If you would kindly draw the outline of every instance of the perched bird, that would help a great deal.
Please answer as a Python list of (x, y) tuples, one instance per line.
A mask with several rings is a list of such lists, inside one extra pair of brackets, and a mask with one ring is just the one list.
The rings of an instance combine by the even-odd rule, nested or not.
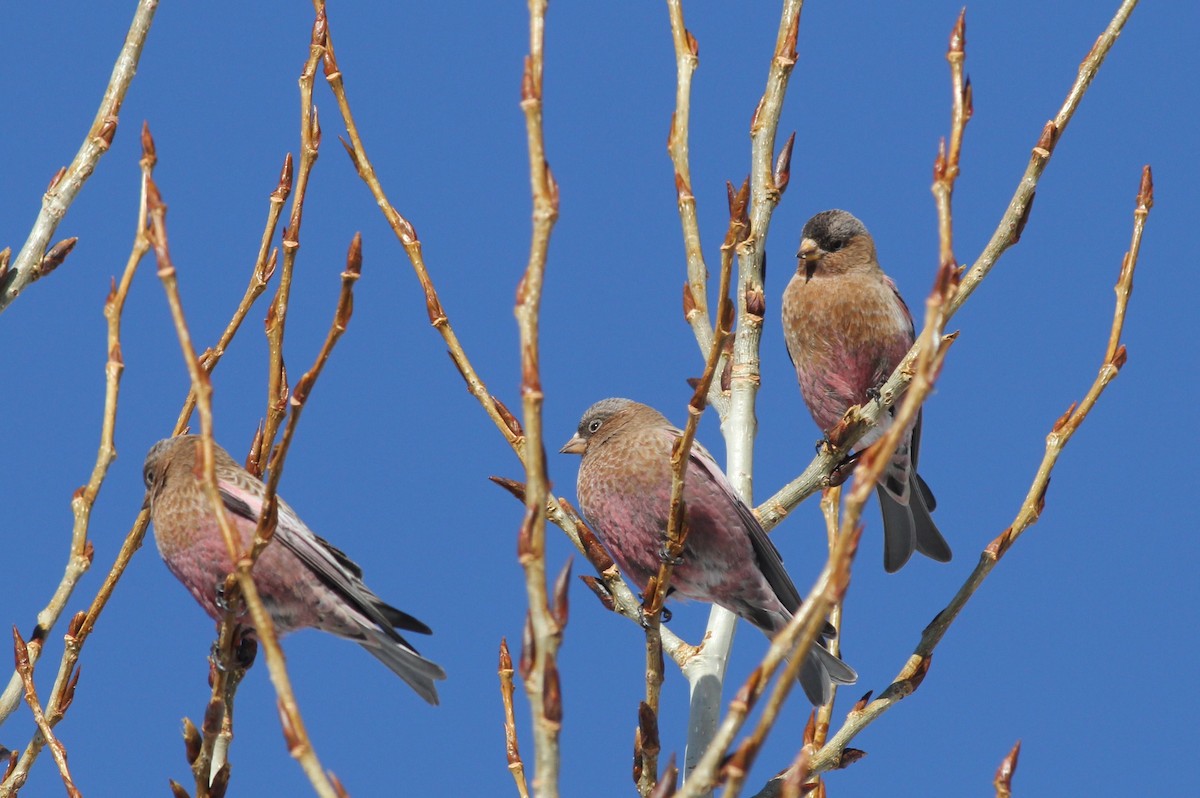
[[(670, 455), (681, 432), (656, 410), (627, 399), (612, 398), (596, 403), (584, 413), (576, 433), (560, 451), (583, 456), (576, 486), (582, 512), (616, 562), (632, 582), (644, 593), (649, 578), (658, 572), (668, 520), (672, 474)], [(689, 531), (680, 562), (673, 570), (670, 586), (683, 597), (715, 603), (745, 619), (772, 637), (782, 629), (801, 604), (800, 595), (783, 567), (782, 559), (750, 509), (736, 496), (728, 480), (709, 453), (699, 443), (693, 443), (684, 481), (685, 522)], [(825, 638), (835, 634), (827, 625), (821, 639), (813, 645), (800, 669), (799, 680), (811, 703), (819, 705), (830, 701), (832, 684), (854, 684), (856, 672), (822, 646)]]
[[(817, 425), (827, 433), (837, 425), (847, 409), (877, 397), (877, 392), (916, 340), (911, 315), (891, 279), (880, 269), (873, 240), (862, 222), (844, 210), (830, 210), (815, 215), (804, 225), (798, 254), (799, 264), (785, 291), (782, 304), (782, 320), (787, 348), (795, 367), (802, 395)], [(936, 501), (922, 478), (916, 473), (922, 420), (919, 414), (881, 477), (877, 491), (883, 515), (885, 570), (894, 573), (908, 561), (914, 549), (935, 560), (949, 562), (953, 553), (930, 516)], [(863, 450), (881, 437), (890, 423), (890, 414), (859, 440)]]
[[(313, 627), (356, 641), (398, 675), (431, 705), (439, 703), (434, 681), (446, 678), (442, 667), (420, 656), (395, 629), (430, 634), (430, 629), (419, 620), (385, 603), (362, 582), (362, 570), (339, 550), (312, 532), (286, 503), (279, 501), (276, 533), (257, 560), (251, 575), (279, 636), (303, 627)], [(199, 436), (187, 435), (161, 440), (151, 448), (144, 463), (144, 477), (157, 547), (168, 567), (212, 618), (221, 619), (216, 593), (233, 567), (219, 525), (199, 478)], [(226, 451), (214, 445), (216, 481), (223, 504), (244, 548), (251, 542), (265, 497), (265, 485), (235, 462)]]

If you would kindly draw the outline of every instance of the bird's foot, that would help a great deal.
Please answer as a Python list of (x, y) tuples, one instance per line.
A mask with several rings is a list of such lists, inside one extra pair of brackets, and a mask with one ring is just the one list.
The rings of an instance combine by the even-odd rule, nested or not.
[(246, 616), (247, 608), (245, 603), (236, 587), (232, 590), (227, 590), (225, 578), (216, 583), (214, 594), (214, 603), (217, 609), (223, 613), (232, 612), (236, 618)]
[(831, 472), (829, 478), (829, 487), (835, 487), (843, 484), (852, 474), (862, 452), (855, 452), (849, 454), (839, 463), (834, 468)]
[(881, 401), (882, 397), (881, 391), (882, 385), (866, 389), (866, 395), (869, 400), (877, 401)]
[(678, 567), (684, 563), (684, 558), (681, 556), (674, 556), (669, 553), (666, 542), (662, 542), (659, 547), (658, 554), (660, 561), (673, 567)]
[[(646, 613), (646, 607), (644, 603), (639, 606), (639, 617), (638, 621), (643, 628), (649, 628), (649, 622)], [(662, 607), (659, 611), (660, 623), (668, 623), (672, 620), (673, 616), (672, 612), (667, 607)]]

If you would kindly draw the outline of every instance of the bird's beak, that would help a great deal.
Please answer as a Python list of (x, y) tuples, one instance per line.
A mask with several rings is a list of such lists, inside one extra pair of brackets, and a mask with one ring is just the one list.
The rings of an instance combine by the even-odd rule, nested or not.
[(560, 453), (571, 454), (577, 454), (582, 455), (585, 451), (587, 447), (587, 441), (577, 433), (560, 449)]
[(151, 492), (152, 491), (148, 490), (146, 492), (144, 501), (142, 506), (142, 510), (150, 510)]
[(814, 262), (818, 260), (825, 254), (814, 240), (810, 238), (804, 238), (800, 244), (797, 256), (800, 260)]

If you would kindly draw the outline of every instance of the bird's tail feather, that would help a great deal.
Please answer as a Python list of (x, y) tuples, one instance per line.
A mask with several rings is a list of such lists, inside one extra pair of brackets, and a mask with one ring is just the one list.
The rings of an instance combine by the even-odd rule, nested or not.
[(908, 561), (914, 550), (940, 562), (948, 562), (953, 554), (929, 513), (937, 505), (928, 486), (911, 468), (907, 469), (907, 481), (902, 465), (893, 460), (877, 489), (883, 517), (885, 570), (890, 573), (898, 570)]
[(372, 629), (365, 631), (365, 637), (358, 641), (366, 650), (382, 662), (402, 679), (430, 704), (437, 705), (439, 701), (434, 681), (447, 678), (444, 670), (437, 664), (424, 658), (397, 636), (393, 637), (380, 630)]
[(797, 679), (809, 700), (815, 706), (824, 705), (832, 699), (832, 688), (834, 684), (847, 685), (857, 682), (857, 674), (853, 669), (823, 646), (820, 640), (813, 645), (801, 666)]

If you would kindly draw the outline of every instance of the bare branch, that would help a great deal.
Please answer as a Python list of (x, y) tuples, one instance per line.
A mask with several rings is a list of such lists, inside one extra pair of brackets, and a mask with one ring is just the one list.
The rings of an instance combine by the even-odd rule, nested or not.
[(119, 53), (99, 107), (87, 135), (70, 165), (56, 174), (42, 199), (42, 206), (29, 235), (15, 259), (0, 279), (0, 314), (4, 311), (26, 286), (56, 268), (70, 248), (48, 253), (47, 247), (59, 224), (93, 172), (100, 159), (108, 150), (113, 140), (122, 103), (136, 72), (141, 53), (158, 5), (158, 0), (139, 0), (129, 31)]

